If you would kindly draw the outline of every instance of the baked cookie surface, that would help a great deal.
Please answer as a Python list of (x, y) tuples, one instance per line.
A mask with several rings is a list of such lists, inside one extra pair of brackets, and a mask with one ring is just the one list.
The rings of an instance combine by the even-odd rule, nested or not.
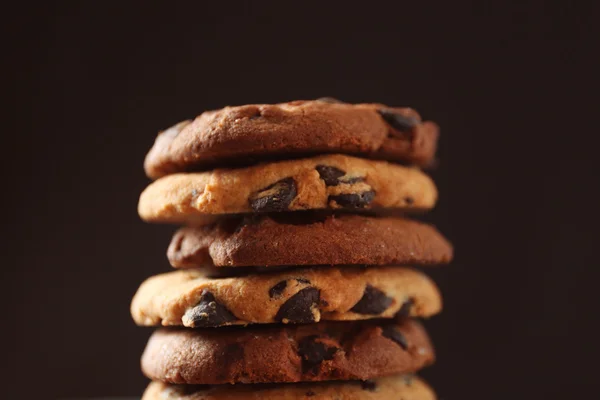
[(315, 400), (387, 400), (391, 399), (408, 400), (435, 400), (436, 396), (432, 389), (421, 379), (413, 375), (396, 375), (364, 381), (347, 381), (319, 382), (288, 384), (261, 384), (247, 385), (243, 384), (231, 385), (183, 385), (169, 384), (157, 381), (150, 383), (141, 400), (253, 400), (294, 400), (298, 399)]
[(150, 338), (141, 360), (142, 371), (149, 378), (169, 383), (188, 384), (259, 383), (296, 382), (359, 379), (364, 380), (388, 375), (414, 372), (434, 362), (434, 351), (425, 330), (418, 322), (411, 320), (401, 322), (375, 320), (356, 322), (325, 322), (317, 324), (295, 325), (269, 325), (207, 329), (162, 328), (154, 332)]
[(171, 173), (210, 169), (218, 166), (236, 164), (247, 164), (257, 160), (272, 158), (325, 153), (339, 153), (360, 155), (367, 158), (384, 159), (427, 167), (434, 159), (439, 131), (438, 126), (432, 122), (423, 122), (417, 112), (409, 108), (396, 108), (378, 104), (350, 104), (324, 100), (296, 101), (272, 105), (264, 104), (246, 105), (205, 112), (193, 120), (184, 121), (159, 133), (153, 146), (145, 158), (144, 167), (148, 176), (155, 179)]
[(432, 180), (417, 168), (401, 166), (382, 161), (368, 160), (337, 154), (303, 159), (275, 162), (237, 169), (223, 169), (200, 173), (181, 173), (166, 176), (150, 184), (141, 194), (138, 205), (138, 213), (145, 221), (177, 223), (181, 222), (194, 223), (212, 215), (330, 209), (358, 211), (372, 209), (426, 210), (433, 207), (437, 199), (437, 189)]
[(202, 227), (184, 227), (176, 232), (167, 251), (168, 258), (172, 266), (180, 268), (190, 268), (210, 265), (239, 267), (246, 266), (329, 265), (401, 265), (414, 264), (423, 265), (448, 263), (452, 258), (452, 246), (433, 226), (404, 218), (394, 217), (375, 217), (348, 214), (334, 215), (316, 215), (300, 213), (288, 213), (280, 215), (274, 213), (270, 215), (230, 219)]
[(367, 268), (344, 266), (281, 270), (274, 272), (222, 278), (210, 278), (205, 271), (194, 269), (179, 270), (154, 276), (142, 283), (131, 303), (131, 314), (137, 325), (156, 326), (214, 327), (218, 326), (275, 323), (310, 323), (322, 320), (358, 320), (378, 318), (392, 318), (397, 315), (427, 317), (440, 312), (442, 304), (440, 294), (432, 280), (422, 273), (408, 268), (394, 267), (371, 267)]

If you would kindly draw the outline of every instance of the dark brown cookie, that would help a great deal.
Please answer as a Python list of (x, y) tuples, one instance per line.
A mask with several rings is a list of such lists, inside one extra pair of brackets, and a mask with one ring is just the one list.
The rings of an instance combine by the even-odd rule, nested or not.
[(346, 214), (334, 216), (319, 216), (299, 213), (292, 214), (250, 217), (224, 220), (213, 225), (201, 227), (185, 227), (175, 233), (167, 252), (171, 266), (182, 268), (202, 267), (211, 265), (236, 267), (249, 266), (323, 265), (363, 265), (417, 264), (422, 265), (448, 263), (452, 258), (452, 246), (433, 226), (404, 218), (394, 217), (374, 217)]
[(413, 400), (435, 400), (436, 396), (432, 389), (422, 380), (411, 374), (406, 375), (396, 375), (363, 381), (358, 380), (352, 381), (311, 382), (279, 384), (247, 384), (225, 385), (185, 385), (170, 384), (156, 381), (151, 383), (144, 393), (142, 400), (246, 400), (250, 399), (271, 400), (295, 400), (299, 399), (312, 400), (388, 400), (392, 399)]
[(425, 166), (434, 160), (439, 128), (434, 122), (423, 122), (417, 112), (409, 108), (388, 107), (382, 104), (354, 104), (317, 100), (313, 101), (299, 101), (270, 105), (246, 105), (205, 112), (194, 120), (184, 121), (160, 133), (145, 160), (145, 169), (148, 176), (154, 178), (177, 172), (208, 169), (224, 165), (247, 164), (257, 160), (328, 153), (342, 153)]
[(324, 322), (316, 324), (285, 326), (278, 325), (208, 329), (160, 329), (151, 336), (142, 358), (142, 371), (151, 379), (172, 383), (200, 384), (291, 382), (360, 379), (364, 380), (394, 374), (414, 372), (434, 362), (434, 352), (426, 332), (419, 323), (409, 320), (399, 323), (377, 320), (366, 322)]

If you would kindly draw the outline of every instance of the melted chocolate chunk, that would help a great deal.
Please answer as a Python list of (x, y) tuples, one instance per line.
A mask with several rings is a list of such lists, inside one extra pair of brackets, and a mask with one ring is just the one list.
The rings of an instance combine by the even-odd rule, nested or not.
[(327, 103), (338, 104), (344, 104), (346, 103), (342, 101), (334, 98), (332, 97), (322, 97), (315, 100), (318, 101)]
[[(270, 298), (279, 297), (283, 292), (287, 286), (287, 281), (281, 281), (275, 285), (269, 290), (269, 294)], [(295, 278), (298, 283), (306, 284), (310, 284), (310, 280), (303, 278)]]
[(313, 287), (308, 287), (301, 290), (285, 302), (280, 308), (275, 317), (276, 322), (282, 322), (284, 319), (291, 323), (306, 323), (315, 322), (315, 317), (313, 314), (313, 307), (318, 307), (320, 296), (319, 290)]
[(375, 382), (371, 380), (367, 380), (365, 381), (361, 381), (361, 386), (363, 390), (371, 391), (375, 391), (377, 388), (376, 382)]
[(329, 201), (334, 201), (342, 207), (356, 209), (365, 207), (370, 204), (373, 200), (375, 196), (375, 191), (367, 191), (367, 192), (348, 194), (333, 195), (329, 196)]
[(238, 320), (225, 306), (224, 306), (216, 301), (214, 295), (204, 288), (199, 302), (195, 307), (186, 311), (185, 316), (186, 317), (191, 320), (192, 327), (214, 327)]
[(321, 179), (325, 181), (326, 186), (336, 186), (342, 183), (350, 184), (364, 181), (364, 177), (351, 177), (344, 179), (339, 179), (346, 175), (346, 172), (333, 166), (319, 165), (315, 167), (319, 174)]
[(362, 182), (365, 180), (364, 177), (347, 177), (349, 178), (342, 179), (341, 178), (340, 183), (353, 184), (353, 183)]
[(289, 177), (281, 180), (267, 187), (252, 195), (249, 200), (250, 205), (255, 212), (266, 212), (285, 211), (296, 196), (297, 194), (296, 184), (293, 178)]
[(391, 325), (386, 326), (382, 327), (382, 336), (383, 336), (390, 339), (400, 345), (404, 350), (408, 350), (408, 343), (406, 339), (402, 333), (396, 329)]
[(419, 122), (414, 118), (405, 116), (394, 111), (389, 109), (379, 109), (378, 112), (388, 124), (389, 124), (395, 129), (401, 132), (408, 132), (412, 130)]
[(395, 315), (394, 318), (399, 319), (404, 319), (410, 316), (411, 311), (414, 304), (414, 299), (410, 298), (408, 300), (404, 301), (400, 308)]
[(299, 354), (302, 358), (303, 371), (305, 372), (313, 368), (325, 360), (331, 360), (339, 349), (339, 348), (333, 346), (329, 347), (325, 344), (317, 341), (318, 336), (310, 336), (300, 340), (298, 351)]
[(339, 184), (339, 178), (345, 175), (346, 172), (335, 167), (323, 165), (319, 165), (315, 168), (319, 174), (321, 179), (325, 181), (326, 186), (335, 186)]
[(270, 287), (269, 294), (270, 298), (279, 297), (283, 292), (287, 286), (287, 281), (282, 281), (274, 285), (271, 289)]
[(370, 285), (367, 285), (362, 297), (351, 310), (356, 313), (377, 315), (382, 313), (392, 304), (393, 300), (392, 298), (386, 296), (384, 292)]

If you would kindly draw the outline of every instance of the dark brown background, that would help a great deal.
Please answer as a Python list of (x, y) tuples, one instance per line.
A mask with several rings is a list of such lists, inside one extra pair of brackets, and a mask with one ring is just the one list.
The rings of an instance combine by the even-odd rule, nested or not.
[(143, 225), (136, 215), (137, 197), (148, 181), (143, 174), (142, 161), (158, 130), (208, 109), (252, 102), (271, 102), (332, 96), (351, 102), (370, 101), (413, 106), (442, 126), (441, 167), (434, 174), (442, 194), (439, 206), (430, 217), (454, 241), (457, 251), (454, 266), (431, 271), (444, 291), (446, 311), (427, 323), (439, 350), (439, 364), (425, 372), (443, 399), (568, 399), (597, 397), (597, 354), (598, 265), (597, 234), (598, 200), (597, 103), (590, 100), (597, 67), (593, 62), (597, 7), (593, 3), (522, 1), (516, 6), (493, 7), (476, 3), (443, 2), (427, 7), (405, 2), (365, 2), (359, 8), (346, 3), (269, 2), (208, 4), (109, 2), (63, 2), (52, 4), (26, 4), (3, 13), (5, 95), (10, 94), (3, 140), (4, 262), (2, 268), (3, 328), (2, 361), (7, 368), (2, 398), (52, 398), (140, 394), (146, 384), (137, 362), (150, 330), (135, 327), (129, 316), (129, 301), (138, 285), (146, 276), (169, 269), (164, 255), (173, 227)]

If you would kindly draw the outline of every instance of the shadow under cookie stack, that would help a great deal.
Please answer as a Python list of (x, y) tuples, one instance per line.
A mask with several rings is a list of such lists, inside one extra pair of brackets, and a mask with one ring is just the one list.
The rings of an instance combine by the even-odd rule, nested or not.
[(131, 304), (131, 313), (138, 326), (162, 326), (150, 338), (141, 360), (142, 372), (152, 380), (142, 400), (215, 399), (388, 399), (423, 400), (436, 399), (433, 390), (413, 373), (434, 362), (434, 349), (423, 327), (416, 319), (429, 317), (441, 311), (441, 298), (435, 283), (414, 267), (448, 263), (452, 257), (452, 245), (432, 226), (404, 217), (407, 213), (431, 209), (437, 201), (437, 188), (421, 169), (434, 163), (438, 132), (437, 124), (422, 120), (414, 110), (375, 104), (348, 104), (329, 98), (272, 105), (249, 105), (208, 112), (160, 133), (145, 160), (146, 175), (155, 180), (142, 193), (137, 210), (144, 221), (184, 225), (173, 237), (167, 253), (174, 271), (148, 278), (138, 290)]

